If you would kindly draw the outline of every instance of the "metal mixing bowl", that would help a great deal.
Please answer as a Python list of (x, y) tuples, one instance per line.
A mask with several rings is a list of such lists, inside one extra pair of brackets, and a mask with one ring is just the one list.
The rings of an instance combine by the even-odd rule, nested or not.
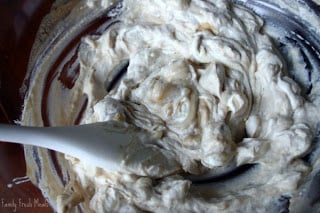
[[(236, 3), (240, 4), (252, 10), (263, 18), (265, 22), (264, 31), (271, 36), (286, 62), (288, 73), (301, 87), (305, 98), (318, 98), (320, 69), (320, 5), (311, 0), (295, 1), (299, 7), (286, 10), (274, 1), (256, 0), (232, 0)], [(1, 47), (1, 62), (0, 67), (1, 77), (0, 82), (1, 88), (0, 113), (2, 121), (11, 123), (20, 117), (23, 95), (21, 91), (27, 68), (29, 55), (34, 38), (41, 19), (49, 10), (52, 0), (14, 0), (14, 1), (0, 1), (1, 27), (0, 35)], [(1, 186), (4, 190), (0, 190), (0, 199), (7, 203), (13, 200), (18, 203), (19, 199), (38, 198), (44, 201), (39, 192), (30, 182), (16, 185), (12, 188), (7, 187), (15, 177), (25, 176), (23, 153), (20, 146), (4, 144), (0, 143), (1, 161)], [(74, 37), (91, 32), (81, 29), (75, 29), (74, 22), (65, 23), (65, 28), (43, 42), (44, 48), (38, 54), (39, 58), (29, 64), (30, 72), (43, 66), (49, 61), (53, 62), (63, 54), (65, 48), (69, 46)], [(320, 171), (313, 171), (307, 191), (302, 192), (300, 203), (296, 204), (296, 212), (319, 212), (320, 188)], [(84, 28), (89, 29), (88, 26), (94, 24), (96, 29), (103, 28), (104, 20), (100, 18), (102, 14), (98, 13), (82, 23)], [(303, 157), (306, 162), (311, 163), (320, 156), (317, 148), (319, 143), (318, 136), (314, 141), (312, 149), (308, 155)], [(310, 22), (307, 17), (302, 17), (297, 13), (298, 8), (304, 8), (310, 11), (309, 15), (319, 22)], [(297, 56), (288, 54), (288, 48), (296, 48), (301, 53)], [(302, 72), (293, 62), (303, 60), (305, 65)], [(20, 208), (20, 212), (37, 212), (37, 208)], [(279, 207), (279, 212), (287, 212), (287, 202), (283, 202), (283, 206)], [(52, 212), (51, 208), (40, 208), (39, 212)], [(51, 52), (53, 44), (59, 51)], [(66, 34), (64, 30), (75, 30), (70, 34)], [(0, 202), (0, 211), (5, 213), (7, 209), (3, 209)], [(284, 0), (280, 2), (289, 4), (293, 1)], [(54, 165), (57, 159), (52, 159)], [(70, 51), (75, 47), (71, 46)]]

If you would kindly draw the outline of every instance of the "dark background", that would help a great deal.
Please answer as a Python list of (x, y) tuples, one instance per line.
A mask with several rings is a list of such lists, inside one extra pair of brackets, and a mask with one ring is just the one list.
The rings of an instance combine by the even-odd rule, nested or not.
[[(0, 123), (12, 123), (20, 118), (24, 94), (20, 94), (20, 89), (26, 73), (30, 51), (39, 25), (44, 15), (48, 13), (54, 0), (0, 0)], [(24, 155), (22, 146), (0, 142), (0, 213), (14, 212), (23, 213), (48, 213), (54, 211), (48, 205), (40, 206), (36, 205), (37, 201), (40, 204), (47, 204), (42, 196), (40, 191), (29, 181), (24, 183), (18, 184), (13, 183), (13, 178), (26, 176), (26, 172), (24, 160)], [(7, 184), (12, 184), (13, 188), (9, 188)], [(17, 209), (10, 206), (16, 205)]]

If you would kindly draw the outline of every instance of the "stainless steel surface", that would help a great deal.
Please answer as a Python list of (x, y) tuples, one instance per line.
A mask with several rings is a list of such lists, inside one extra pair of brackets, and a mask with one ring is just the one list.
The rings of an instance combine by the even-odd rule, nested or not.
[[(308, 22), (301, 19), (286, 9), (282, 9), (271, 1), (259, 0), (233, 0), (233, 1), (250, 9), (262, 17), (265, 22), (265, 30), (277, 31), (280, 34), (272, 34), (274, 40), (286, 63), (288, 74), (299, 83), (302, 88), (303, 94), (308, 98), (313, 92), (319, 82), (320, 66), (320, 35), (312, 28)], [(43, 44), (47, 48), (40, 49), (42, 51), (31, 69), (49, 69), (59, 56), (73, 39), (85, 32), (75, 28), (78, 26), (71, 22), (66, 22), (63, 29), (49, 39), (50, 44)], [(315, 203), (320, 200), (320, 175), (320, 171), (313, 171), (312, 175), (312, 179), (307, 186), (307, 190), (302, 192), (301, 198), (299, 202), (296, 212), (319, 212), (319, 205)], [(289, 55), (287, 50), (291, 48), (298, 48), (305, 64), (304, 73), (297, 73), (298, 71), (292, 62), (298, 60), (291, 55)], [(319, 157), (316, 144), (320, 144), (317, 137), (314, 141), (315, 146), (310, 150), (310, 154), (304, 157), (305, 162), (311, 163), (314, 159)], [(291, 198), (283, 196), (278, 205), (274, 207), (280, 212), (288, 212), (288, 206)], [(311, 1), (299, 1), (303, 5), (311, 9), (318, 18), (320, 14), (319, 6)], [(99, 10), (94, 17), (91, 17), (81, 22), (83, 28), (87, 28), (91, 24), (93, 20), (100, 16)], [(221, 179), (227, 179), (230, 174), (225, 174)], [(110, 11), (105, 17), (112, 19)], [(52, 46), (59, 46), (58, 51), (53, 49)], [(108, 26), (108, 20), (103, 24)], [(72, 33), (66, 34), (64, 30)], [(77, 49), (76, 45), (71, 48)], [(251, 175), (250, 171), (245, 174)], [(236, 174), (241, 176), (242, 174)], [(209, 186), (203, 186), (206, 188)]]
[[(314, 24), (289, 10), (280, 7), (272, 1), (260, 0), (234, 0), (234, 2), (250, 9), (262, 17), (265, 23), (265, 31), (270, 34), (273, 38), (275, 43), (284, 59), (289, 76), (293, 78), (302, 88), (302, 93), (306, 99), (315, 99), (319, 100), (319, 90), (320, 78), (320, 26), (316, 23)], [(306, 186), (301, 192), (301, 198), (295, 203), (289, 205), (295, 205), (295, 210), (291, 211), (297, 213), (320, 213), (320, 171), (318, 167), (316, 170), (313, 170), (309, 178), (304, 182), (307, 182)], [(320, 142), (319, 138), (320, 132), (320, 125), (318, 125), (318, 135), (313, 142), (313, 146), (308, 154), (302, 158), (306, 163), (313, 164), (316, 160), (320, 158)], [(320, 20), (320, 5), (310, 0), (303, 1), (290, 1), (296, 3), (309, 10), (311, 15), (316, 19)], [(288, 197), (279, 202), (279, 212), (289, 212), (288, 207), (291, 199)], [(298, 49), (300, 53), (297, 57), (290, 55), (288, 51), (291, 47)], [(302, 70), (295, 66), (295, 62), (301, 60), (304, 62), (304, 69)]]
[[(270, 35), (274, 36), (274, 40), (278, 48), (285, 59), (289, 74), (295, 80), (299, 83), (303, 90), (304, 94), (308, 95), (313, 88), (313, 84), (319, 81), (320, 65), (320, 35), (316, 31), (319, 26), (312, 26), (312, 24), (304, 20), (300, 17), (286, 9), (281, 8), (271, 1), (259, 0), (235, 0), (235, 2), (252, 10), (257, 14), (262, 17), (265, 23), (265, 28), (275, 28), (279, 35)], [(300, 70), (296, 70), (290, 63), (298, 59), (289, 56), (287, 50), (292, 47), (299, 48), (304, 61), (306, 65), (305, 70), (306, 71), (304, 79), (298, 79), (297, 75)], [(298, 1), (301, 6), (309, 8), (314, 14), (316, 16), (320, 19), (320, 6), (312, 1), (308, 0), (306, 1)], [(314, 76), (315, 80), (310, 78)]]

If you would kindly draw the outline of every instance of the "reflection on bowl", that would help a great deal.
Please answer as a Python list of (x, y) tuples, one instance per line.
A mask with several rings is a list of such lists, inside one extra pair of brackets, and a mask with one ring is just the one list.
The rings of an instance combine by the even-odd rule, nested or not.
[[(0, 12), (5, 17), (0, 20), (11, 20), (13, 21), (0, 26), (6, 26), (4, 30), (0, 32), (1, 41), (7, 41), (1, 49), (5, 53), (1, 56), (5, 59), (1, 66), (1, 89), (0, 116), (1, 122), (7, 122), (11, 123), (15, 120), (19, 119), (20, 115), (22, 102), (25, 90), (22, 86), (25, 76), (29, 53), (38, 27), (41, 19), (49, 10), (49, 8), (53, 1), (16, 0), (9, 3), (1, 3)], [(20, 204), (20, 212), (37, 212), (35, 201), (44, 206), (38, 206), (39, 212), (53, 212), (41, 195), (40, 191), (35, 188), (25, 177), (23, 150), (20, 146), (1, 143), (0, 156), (2, 165), (0, 170), (1, 178), (1, 187), (6, 188), (0, 192), (0, 199), (4, 198), (5, 208), (14, 208), (14, 203)], [(52, 110), (46, 101), (48, 94), (50, 95), (50, 83), (53, 78), (60, 78), (66, 88), (70, 89), (77, 77), (78, 67), (74, 59), (79, 42), (79, 37), (89, 33), (96, 33), (108, 27), (107, 20), (103, 16), (96, 19), (86, 28), (81, 30), (75, 35), (69, 38), (65, 38), (66, 34), (62, 31), (58, 36), (59, 40), (53, 41), (59, 43), (61, 38), (67, 41), (58, 54), (52, 63), (49, 69), (44, 92), (41, 115), (45, 126), (50, 126), (51, 122), (47, 113)], [(317, 57), (319, 46), (317, 38), (309, 37), (309, 33), (301, 33), (304, 39), (290, 38), (289, 34), (277, 41), (285, 54), (285, 48), (281, 39), (288, 39), (295, 40), (294, 44), (301, 42), (303, 55), (312, 56), (312, 62), (307, 56), (305, 59), (314, 69), (309, 72), (319, 72), (319, 60), (313, 60)], [(285, 15), (280, 11), (269, 8), (264, 4), (259, 4), (263, 1), (246, 1), (250, 3), (244, 5), (251, 8), (262, 15), (274, 25), (279, 23), (284, 30), (290, 32), (294, 32), (295, 28), (291, 29), (294, 25), (286, 25), (280, 22), (272, 23), (272, 17), (279, 17), (278, 14)], [(59, 174), (63, 186), (67, 181), (58, 163), (60, 157), (53, 152), (49, 151), (44, 153), (52, 161), (53, 169)], [(297, 76), (297, 81), (301, 80), (302, 87), (307, 95), (313, 89), (309, 87), (313, 82), (304, 82)], [(79, 114), (72, 119), (71, 123), (77, 123), (83, 107), (87, 104), (84, 96), (78, 110)], [(38, 54), (41, 56), (48, 53), (45, 48)], [(305, 44), (312, 44), (313, 48), (305, 48)], [(27, 204), (33, 208), (26, 209)], [(43, 62), (40, 56), (40, 65)], [(34, 156), (36, 162), (38, 156)], [(13, 161), (17, 162), (12, 166)], [(40, 153), (33, 150), (34, 153)], [(296, 36), (297, 34), (290, 34)], [(41, 171), (41, 165), (39, 167)]]
[[(53, 0), (13, 0), (9, 1), (0, 1), (0, 95), (0, 123), (13, 123), (20, 118), (24, 93), (21, 89), (25, 75), (27, 70), (29, 55), (38, 27), (42, 18), (50, 9)], [(31, 213), (41, 212), (48, 213), (53, 211), (44, 198), (40, 190), (34, 186), (26, 176), (25, 162), (24, 157), (23, 147), (19, 145), (11, 144), (0, 142), (0, 212), (20, 212)]]

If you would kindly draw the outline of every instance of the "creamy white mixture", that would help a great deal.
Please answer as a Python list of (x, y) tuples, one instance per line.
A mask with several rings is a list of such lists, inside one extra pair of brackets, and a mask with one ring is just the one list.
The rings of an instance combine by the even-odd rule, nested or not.
[[(263, 20), (246, 9), (223, 0), (208, 1), (196, 0), (139, 1), (124, 0), (119, 7), (120, 14), (113, 19), (114, 23), (101, 35), (85, 36), (78, 51), (78, 60), (80, 64), (80, 74), (69, 96), (64, 94), (58, 77), (52, 83), (52, 94), (48, 100), (55, 110), (50, 113), (53, 125), (71, 124), (74, 120), (84, 96), (88, 103), (80, 123), (87, 123), (114, 120), (127, 123), (148, 131), (156, 137), (150, 141), (134, 141), (127, 147), (120, 171), (106, 171), (70, 156), (58, 156), (69, 184), (65, 187), (57, 180), (55, 172), (42, 166), (43, 174), (38, 174), (35, 159), (28, 159), (28, 176), (44, 190), (58, 212), (63, 212), (77, 205), (89, 212), (281, 212), (281, 200), (291, 200), (290, 210), (297, 208), (295, 201), (304, 189), (305, 177), (311, 174), (320, 162), (309, 164), (300, 159), (311, 147), (319, 118), (316, 106), (301, 96), (299, 86), (284, 74), (284, 66), (270, 38), (262, 32)], [(25, 103), (22, 123), (26, 125), (44, 125), (40, 113), (41, 89), (44, 73), (37, 73)], [(183, 173), (200, 175), (208, 171), (214, 172), (232, 166), (246, 165), (255, 164), (246, 174), (227, 181), (202, 185), (193, 184)], [(112, 1), (88, 0), (79, 2), (76, 7), (84, 10), (96, 7), (104, 8), (113, 5)], [(119, 83), (109, 93), (106, 88), (118, 69), (128, 63), (127, 71)], [(42, 165), (49, 165), (45, 150), (38, 149)], [(26, 154), (35, 153), (32, 147), (26, 147)], [(68, 108), (60, 103), (68, 102)]]

